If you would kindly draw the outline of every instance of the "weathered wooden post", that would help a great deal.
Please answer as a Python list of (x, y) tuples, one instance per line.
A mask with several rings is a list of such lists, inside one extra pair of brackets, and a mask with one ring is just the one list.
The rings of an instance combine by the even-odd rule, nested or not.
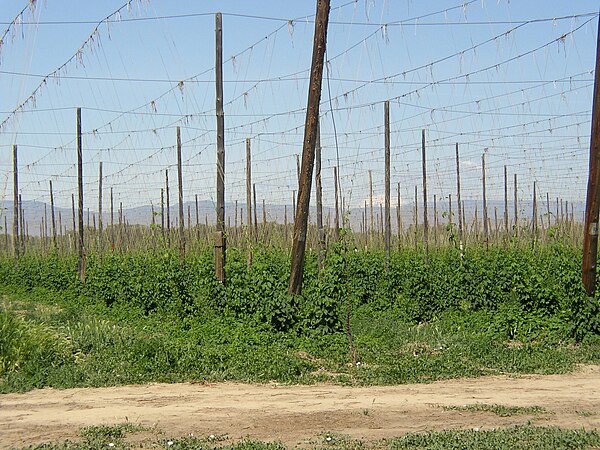
[(216, 108), (217, 130), (217, 176), (216, 184), (217, 192), (216, 201), (217, 205), (216, 218), (215, 253), (215, 271), (217, 279), (225, 285), (226, 244), (225, 225), (225, 147), (224, 124), (223, 95), (223, 78), (222, 17), (221, 13), (217, 13), (215, 18), (216, 58), (215, 70), (216, 78)]
[(85, 282), (86, 266), (86, 254), (84, 242), (83, 211), (84, 206), (83, 189), (83, 174), (82, 151), (81, 111), (81, 108), (77, 107), (77, 146), (78, 172), (78, 214), (79, 236), (79, 256), (78, 263), (79, 275), (81, 282)]
[(297, 209), (295, 213), (293, 242), (292, 247), (290, 282), (288, 292), (293, 295), (301, 293), (303, 277), (304, 261), (312, 176), (314, 163), (317, 129), (319, 118), (319, 108), (326, 41), (330, 4), (330, 0), (317, 0), (317, 11), (315, 21), (315, 29), (308, 100), (304, 136), (301, 173)]

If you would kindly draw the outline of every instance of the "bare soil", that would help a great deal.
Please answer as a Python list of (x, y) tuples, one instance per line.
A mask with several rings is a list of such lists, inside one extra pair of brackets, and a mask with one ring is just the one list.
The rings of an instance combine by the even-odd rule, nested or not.
[[(446, 429), (499, 428), (528, 423), (535, 425), (593, 429), (600, 429), (600, 366), (584, 366), (574, 373), (562, 375), (493, 376), (474, 379), (458, 379), (425, 384), (376, 387), (349, 387), (325, 384), (304, 386), (274, 385), (252, 385), (232, 383), (206, 384), (156, 384), (99, 388), (87, 388), (62, 390), (44, 389), (21, 394), (0, 395), (0, 448), (21, 447), (33, 444), (77, 439), (80, 427), (92, 425), (112, 425), (127, 421), (153, 427), (166, 437), (226, 435), (228, 442), (249, 438), (266, 441), (280, 441), (290, 446), (308, 447), (323, 440), (323, 433), (335, 433), (366, 441), (374, 441), (407, 433)], [(538, 414), (516, 414), (503, 418), (491, 412), (447, 410), (442, 406), (464, 406), (478, 403), (523, 407), (539, 406), (546, 410)]]

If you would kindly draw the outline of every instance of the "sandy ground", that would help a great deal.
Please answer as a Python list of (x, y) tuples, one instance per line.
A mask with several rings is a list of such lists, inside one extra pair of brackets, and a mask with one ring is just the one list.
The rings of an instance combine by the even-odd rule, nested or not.
[[(127, 421), (157, 428), (167, 437), (179, 437), (192, 433), (196, 436), (227, 435), (228, 441), (247, 438), (270, 441), (277, 440), (291, 446), (309, 447), (311, 442), (322, 441), (325, 431), (370, 441), (417, 431), (478, 428), (483, 430), (531, 422), (535, 425), (553, 425), (568, 428), (600, 428), (600, 366), (585, 366), (575, 373), (566, 375), (506, 377), (500, 376), (445, 381), (428, 384), (381, 387), (348, 387), (329, 385), (302, 386), (225, 384), (157, 384), (103, 388), (88, 388), (63, 390), (43, 389), (21, 394), (0, 395), (0, 448), (18, 447), (45, 442), (77, 439), (79, 429), (84, 426), (121, 423)], [(541, 406), (547, 411), (537, 415), (523, 414), (501, 417), (490, 412), (445, 410), (442, 406), (459, 406), (476, 403), (497, 404), (508, 406)]]

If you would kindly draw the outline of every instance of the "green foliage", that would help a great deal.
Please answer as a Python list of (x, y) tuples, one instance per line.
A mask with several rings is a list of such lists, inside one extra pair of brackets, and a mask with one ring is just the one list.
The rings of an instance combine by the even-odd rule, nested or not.
[(563, 430), (552, 427), (540, 427), (518, 426), (513, 428), (496, 430), (469, 430), (432, 432), (424, 434), (416, 433), (411, 433), (399, 438), (388, 441), (389, 449), (456, 449), (460, 448), (479, 449), (511, 450), (515, 448), (531, 450), (544, 449), (576, 449), (594, 448), (600, 445), (600, 435), (597, 431), (574, 430)]
[(473, 404), (458, 406), (443, 406), (443, 409), (449, 411), (458, 411), (481, 412), (490, 412), (502, 417), (507, 417), (521, 414), (534, 415), (543, 414), (547, 412), (544, 407), (536, 406), (521, 407), (517, 406), (510, 406), (495, 404), (475, 403), (477, 404)]

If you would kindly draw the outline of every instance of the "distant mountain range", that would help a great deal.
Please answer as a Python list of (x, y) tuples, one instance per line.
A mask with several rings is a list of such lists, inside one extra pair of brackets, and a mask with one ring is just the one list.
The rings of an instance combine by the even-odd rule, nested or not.
[[(23, 205), (24, 215), (31, 235), (39, 235), (41, 224), (45, 214), (50, 224), (51, 216), (50, 205), (43, 202), (24, 200)], [(149, 225), (152, 221), (153, 211), (156, 224), (161, 225), (161, 216), (160, 205), (146, 205), (123, 210), (124, 221), (129, 224)], [(293, 222), (292, 205), (267, 204), (265, 204), (266, 218), (268, 222), (284, 223), (286, 213), (288, 223)], [(198, 223), (215, 224), (215, 212), (214, 203), (209, 201), (199, 201), (198, 206)], [(13, 206), (12, 201), (2, 201), (0, 213), (0, 227), (4, 230), (5, 219), (9, 232), (12, 228)], [(488, 216), (493, 225), (497, 217), (499, 224), (503, 221), (504, 201), (493, 200), (488, 202)], [(57, 227), (60, 220), (63, 229), (71, 230), (73, 221), (71, 208), (55, 208)], [(473, 222), (476, 208), (480, 221), (482, 217), (482, 201), (464, 200), (466, 221)], [(352, 208), (349, 215), (349, 223), (354, 230), (360, 230), (365, 208)], [(401, 218), (405, 228), (414, 222), (414, 203), (401, 206)], [(532, 201), (519, 202), (519, 220), (530, 220), (533, 214)], [(196, 224), (196, 202), (184, 202), (184, 216), (186, 227), (188, 223), (188, 210), (192, 226)], [(572, 207), (576, 222), (582, 222), (585, 209), (584, 202), (574, 202), (568, 206), (570, 216)], [(236, 224), (236, 203), (226, 203), (226, 219), (230, 227)], [(439, 223), (447, 223), (447, 201), (440, 201), (437, 206)], [(97, 210), (84, 208), (84, 224), (92, 226), (97, 218)], [(246, 203), (238, 203), (237, 220), (238, 225), (246, 222)], [(171, 205), (168, 215), (172, 226), (178, 227), (178, 206)], [(323, 220), (333, 225), (334, 219), (334, 208), (325, 207)], [(538, 203), (538, 217), (546, 221), (547, 213), (546, 201)], [(380, 204), (373, 206), (374, 223), (377, 224), (381, 214)], [(434, 219), (434, 202), (428, 202), (428, 215), (430, 224)], [(396, 207), (392, 207), (391, 214), (392, 230), (397, 229)], [(257, 206), (257, 219), (260, 224), (263, 220), (263, 206), (260, 202)], [(110, 224), (110, 211), (104, 210), (102, 216), (104, 225)], [(550, 202), (552, 222), (556, 214), (556, 200)], [(313, 224), (316, 219), (315, 205), (311, 205), (310, 220)], [(115, 205), (113, 217), (114, 223), (119, 223), (118, 205)], [(512, 222), (514, 215), (514, 205), (509, 201), (509, 218)], [(418, 204), (419, 223), (422, 223), (423, 205)], [(453, 221), (457, 221), (456, 204), (453, 200)], [(370, 222), (370, 208), (366, 207), (367, 222)], [(566, 204), (563, 203), (563, 210), (566, 215)]]

